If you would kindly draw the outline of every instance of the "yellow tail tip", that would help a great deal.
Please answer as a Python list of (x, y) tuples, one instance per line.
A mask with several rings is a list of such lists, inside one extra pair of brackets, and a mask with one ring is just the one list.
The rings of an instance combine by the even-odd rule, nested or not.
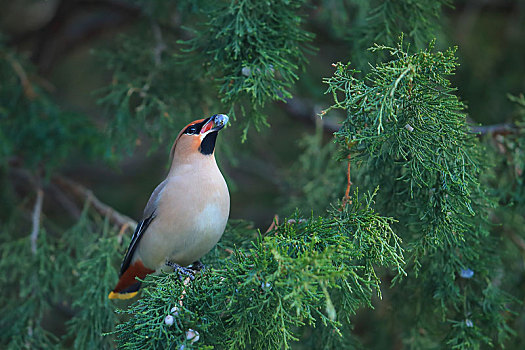
[(124, 293), (116, 293), (112, 291), (112, 292), (109, 293), (108, 298), (111, 299), (116, 299), (125, 300), (130, 299), (134, 297), (138, 294), (138, 292)]

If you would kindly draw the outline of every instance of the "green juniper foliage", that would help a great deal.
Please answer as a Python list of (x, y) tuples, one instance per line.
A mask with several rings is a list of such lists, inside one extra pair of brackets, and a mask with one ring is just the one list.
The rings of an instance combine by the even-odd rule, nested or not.
[[(230, 113), (234, 112), (234, 104), (248, 105), (252, 108), (262, 108), (267, 100), (283, 100), (291, 97), (289, 90), (293, 82), (298, 79), (297, 71), (304, 66), (306, 61), (304, 53), (307, 48), (304, 44), (312, 39), (312, 35), (300, 27), (304, 19), (297, 12), (305, 2), (301, 0), (283, 0), (271, 1), (242, 0), (218, 2), (215, 8), (207, 10), (209, 20), (194, 32), (196, 37), (183, 43), (189, 47), (184, 50), (193, 54), (188, 59), (200, 58), (208, 77), (212, 77), (218, 85), (222, 103), (230, 107)], [(266, 120), (255, 114), (256, 118), (254, 122), (257, 127)], [(244, 98), (249, 100), (243, 103)]]
[(440, 29), (440, 17), (443, 6), (451, 7), (452, 0), (425, 0), (421, 1), (403, 0), (400, 1), (372, 1), (373, 4), (368, 17), (368, 24), (365, 30), (366, 42), (378, 42), (388, 44), (394, 44), (396, 36), (400, 33), (407, 33), (417, 47), (422, 47), (432, 39)]
[[(525, 216), (525, 194), (524, 185), (525, 175), (523, 171), (525, 167), (525, 154), (523, 150), (525, 146), (525, 97), (521, 94), (517, 96), (509, 95), (509, 99), (516, 105), (513, 121), (515, 128), (506, 127), (502, 133), (494, 135), (489, 135), (484, 138), (490, 148), (488, 148), (494, 167), (494, 172), (487, 174), (487, 182), (493, 187), (495, 196), (499, 204), (491, 220), (496, 223), (494, 230), (505, 239), (499, 245), (497, 250), (507, 252), (502, 258), (506, 271), (521, 271), (525, 259), (525, 243), (524, 238)], [(523, 301), (525, 291), (523, 278), (513, 274), (499, 275), (504, 290), (511, 291), (513, 295)], [(519, 311), (519, 315), (516, 319), (514, 325), (525, 325), (525, 319), (523, 312), (525, 306), (522, 301), (520, 308), (513, 308)], [(525, 338), (518, 337), (516, 348), (525, 347)]]
[[(140, 349), (239, 348), (262, 349), (436, 349), (525, 348), (525, 308), (508, 295), (525, 301), (525, 186), (525, 100), (523, 96), (523, 9), (514, 2), (496, 2), (477, 8), (447, 0), (277, 0), (166, 1), (162, 0), (101, 1), (15, 1), (5, 5), (0, 17), (0, 306), (0, 348), (4, 349)], [(134, 222), (114, 219), (132, 192), (144, 196), (153, 189), (133, 176), (154, 166), (140, 156), (159, 148), (164, 150), (188, 121), (225, 112), (234, 118), (217, 146), (218, 160), (226, 177), (231, 178), (232, 217), (248, 202), (266, 228), (272, 215), (296, 212), (263, 234), (249, 220), (231, 219), (220, 243), (203, 258), (208, 267), (187, 285), (174, 274), (149, 275), (138, 298), (130, 301), (108, 301)], [(318, 123), (315, 133), (308, 124), (314, 112), (299, 113), (284, 102), (295, 97), (312, 105), (330, 106), (330, 118), (342, 117), (342, 127), (327, 143), (327, 124)], [(478, 122), (493, 113), (504, 125), (482, 135), (471, 133), (461, 96), (466, 96)], [(262, 206), (259, 197), (244, 194), (243, 190), (268, 178), (282, 193), (264, 192), (273, 201), (271, 207)], [(65, 188), (59, 179), (71, 177), (92, 189)], [(517, 113), (507, 120), (505, 110), (487, 108), (486, 97)], [(255, 133), (248, 135), (248, 128), (273, 124), (266, 139)], [(349, 158), (354, 195), (344, 198)], [(437, 47), (457, 42), (460, 48), (440, 51), (427, 44), (437, 37)], [(352, 60), (353, 64), (336, 63), (333, 76), (324, 80), (332, 62)], [(456, 75), (456, 53), (462, 56), (463, 71)], [(128, 215), (139, 216), (141, 203), (136, 202)], [(286, 148), (298, 139), (301, 154)], [(117, 163), (122, 170), (118, 176), (106, 168)], [(237, 147), (231, 136), (251, 141)], [(94, 70), (86, 75), (78, 61)], [(405, 44), (395, 45), (403, 31)], [(33, 227), (38, 236), (36, 241), (29, 237)], [(39, 213), (38, 198), (44, 201)]]
[[(56, 248), (48, 243), (48, 238), (46, 232), (41, 232), (39, 237), (37, 254), (32, 254), (29, 248), (30, 244), (28, 237), (10, 241), (0, 246), (0, 253), (2, 257), (0, 264), (1, 271), (10, 271), (10, 274), (1, 274), (0, 279), (3, 290), (3, 296), (0, 301), (2, 316), (0, 320), (0, 342), (5, 349), (53, 348), (58, 341), (55, 335), (41, 326), (47, 312), (53, 308), (51, 295), (56, 295), (60, 283), (61, 275), (49, 275), (47, 271), (55, 271), (54, 263), (50, 257), (56, 257)], [(4, 226), (3, 234), (7, 233)], [(17, 299), (22, 302), (12, 302)]]
[[(101, 52), (100, 57), (113, 73), (112, 83), (98, 92), (99, 103), (108, 108), (110, 136), (122, 141), (112, 147), (114, 153), (121, 147), (128, 150), (133, 149), (138, 135), (144, 132), (158, 144), (180, 129), (180, 116), (205, 114), (210, 110), (225, 110), (233, 118), (239, 113), (245, 141), (250, 124), (258, 129), (263, 125), (269, 125), (263, 107), (267, 101), (283, 101), (291, 96), (291, 87), (306, 64), (306, 54), (312, 52), (313, 34), (303, 28), (304, 16), (300, 14), (308, 5), (303, 0), (283, 1), (219, 1), (211, 3), (199, 3), (197, 7), (188, 3), (172, 4), (157, 0), (151, 1), (138, 0), (134, 2), (143, 9), (145, 15), (131, 33), (120, 36), (110, 48)], [(356, 45), (356, 50), (361, 50), (373, 41), (391, 43), (391, 33), (407, 32), (407, 38), (420, 47), (435, 35), (438, 15), (442, 5), (448, 5), (448, 1), (430, 1), (428, 5), (410, 1), (375, 3), (350, 1), (346, 6), (353, 12), (363, 14), (354, 20), (358, 29), (348, 33)], [(174, 21), (165, 15), (173, 10), (180, 11), (180, 20)], [(340, 25), (345, 29), (349, 23), (343, 18)], [(326, 9), (340, 6), (327, 2)], [(387, 14), (391, 12), (398, 13), (398, 17)], [(345, 12), (335, 10), (342, 16)]]
[[(164, 43), (174, 42), (175, 38), (167, 31), (162, 31), (160, 25), (147, 22), (141, 24), (137, 30), (130, 34), (121, 36), (117, 41), (117, 49), (100, 50), (98, 56), (112, 72), (112, 84), (97, 91), (98, 103), (106, 108), (111, 116), (108, 129), (111, 139), (122, 141), (114, 144), (113, 152), (118, 153), (122, 150), (133, 150), (139, 137), (148, 136), (154, 140), (153, 144), (157, 145), (164, 141), (172, 141), (183, 125), (191, 120), (187, 116), (196, 115), (200, 116), (206, 113), (203, 109), (206, 104), (209, 93), (198, 78), (201, 73), (199, 69), (181, 65), (169, 55), (174, 55), (174, 48)], [(195, 90), (201, 93), (195, 94)], [(157, 48), (160, 44), (162, 49)]]
[[(348, 34), (352, 44), (355, 50), (363, 51), (373, 43), (379, 43), (390, 46), (395, 45), (398, 36), (403, 32), (406, 37), (406, 41), (418, 48), (424, 48), (429, 42), (437, 37), (441, 30), (441, 14), (444, 7), (452, 7), (452, 0), (426, 0), (418, 1), (408, 0), (386, 1), (356, 1), (358, 14), (356, 20), (356, 28)], [(356, 64), (360, 67), (366, 68), (369, 62), (379, 62), (387, 57), (381, 52), (376, 52), (372, 54), (356, 56)]]
[[(359, 198), (354, 194), (351, 205), (332, 210), (328, 216), (305, 219), (297, 215), (263, 235), (258, 235), (251, 248), (236, 248), (238, 241), (230, 241), (228, 229), (223, 240), (221, 250), (230, 245), (229, 254), (212, 264), (192, 282), (184, 283), (174, 273), (147, 278), (143, 297), (125, 311), (132, 317), (117, 327), (119, 346), (124, 349), (192, 347), (201, 348), (215, 346), (231, 349), (250, 347), (261, 349), (275, 349), (290, 348), (291, 342), (299, 339), (299, 327), (316, 325), (333, 330), (332, 337), (351, 337), (340, 332), (340, 327), (351, 325), (351, 318), (360, 306), (372, 306), (372, 296), (380, 291), (380, 281), (376, 269), (381, 266), (394, 268), (398, 273), (403, 274), (403, 259), (400, 239), (391, 230), (392, 219), (379, 216), (372, 208), (373, 196)], [(199, 340), (194, 342), (186, 336), (189, 329), (199, 332)], [(172, 324), (164, 322), (169, 315), (175, 316)]]
[(504, 204), (515, 207), (515, 211), (523, 208), (525, 204), (525, 186), (524, 175), (525, 153), (523, 149), (525, 146), (525, 96), (522, 94), (518, 96), (509, 95), (509, 100), (515, 103), (517, 108), (515, 121), (516, 129), (506, 136), (500, 135), (494, 140), (488, 140), (497, 144), (494, 148), (500, 154), (504, 152), (504, 157), (495, 157), (500, 160), (497, 168), (501, 170), (496, 181), (497, 196)]
[[(77, 315), (67, 323), (68, 332), (65, 339), (72, 339), (74, 348), (90, 348), (94, 349), (111, 348), (113, 343), (113, 338), (100, 336), (105, 332), (112, 330), (117, 322), (117, 318), (114, 312), (114, 305), (107, 297), (107, 291), (113, 288), (115, 281), (118, 277), (114, 268), (115, 260), (119, 258), (118, 242), (115, 238), (115, 234), (110, 229), (107, 220), (104, 224), (102, 234), (96, 233), (100, 237), (82, 248), (78, 247), (74, 255), (77, 256), (77, 263), (72, 272), (77, 280), (71, 287), (71, 293), (74, 297), (71, 306), (77, 311)], [(68, 245), (75, 246), (75, 242), (68, 242)], [(70, 235), (74, 240), (79, 238), (75, 235)], [(78, 231), (82, 232), (82, 228), (78, 227)], [(93, 280), (96, 275), (96, 281)]]
[[(421, 327), (440, 343), (446, 342), (453, 348), (479, 347), (483, 344), (501, 343), (511, 332), (506, 323), (509, 316), (508, 298), (497, 286), (497, 272), (502, 264), (494, 248), (495, 238), (489, 236), (488, 211), (494, 204), (486, 195), (487, 188), (480, 184), (480, 173), (486, 166), (482, 156), (483, 148), (466, 126), (464, 106), (454, 94), (455, 90), (448, 80), (456, 68), (455, 48), (444, 52), (434, 51), (432, 43), (427, 49), (410, 54), (402, 41), (395, 47), (375, 45), (371, 52), (386, 51), (392, 56), (390, 61), (376, 65), (363, 78), (347, 64), (337, 64), (334, 76), (325, 80), (336, 102), (332, 107), (346, 110), (347, 117), (340, 131), (336, 133), (337, 141), (350, 152), (353, 163), (359, 170), (357, 184), (371, 187), (381, 184), (377, 202), (381, 211), (400, 220), (395, 227), (403, 239), (409, 266), (408, 270), (410, 278), (398, 285), (398, 297), (405, 298), (407, 289), (420, 296), (433, 295), (432, 302), (417, 297), (403, 312), (413, 315), (413, 327)], [(435, 314), (442, 324), (422, 325), (416, 320)]]
[[(186, 35), (178, 28), (174, 28), (173, 21), (162, 16), (170, 6), (161, 1), (137, 1), (139, 5), (144, 7), (147, 14), (136, 32), (119, 38), (120, 50), (106, 50), (102, 55), (114, 75), (112, 84), (100, 92), (103, 97), (98, 101), (111, 108), (112, 114), (116, 110), (111, 128), (114, 134), (130, 141), (126, 148), (132, 147), (134, 141), (126, 133), (144, 130), (162, 140), (167, 131), (173, 131), (181, 125), (173, 126), (176, 114), (193, 114), (214, 109), (222, 109), (235, 118), (238, 112), (243, 118), (238, 121), (244, 125), (243, 140), (251, 123), (257, 128), (268, 124), (261, 110), (267, 101), (284, 100), (291, 97), (290, 89), (306, 61), (305, 54), (309, 49), (308, 43), (313, 35), (302, 28), (303, 17), (298, 13), (305, 1), (264, 1), (242, 0), (209, 3), (182, 19), (185, 29), (191, 33), (191, 39), (185, 40), (176, 39)], [(209, 90), (215, 86), (215, 92)], [(209, 98), (215, 94), (218, 98)]]
[(2, 82), (0, 86), (0, 119), (1, 123), (0, 134), (0, 165), (5, 167), (11, 156), (15, 155), (23, 160), (24, 164), (31, 169), (42, 165), (48, 171), (57, 167), (73, 155), (80, 154), (89, 158), (103, 155), (105, 142), (91, 120), (85, 116), (78, 113), (72, 113), (58, 106), (43, 87), (33, 81), (32, 76), (34, 69), (26, 59), (7, 47), (0, 35), (0, 78)]
[[(0, 280), (4, 290), (0, 305), (5, 314), (0, 320), (1, 335), (0, 342), (3, 348), (11, 349), (58, 348), (62, 345), (72, 344), (75, 348), (87, 348), (92, 349), (111, 348), (113, 341), (110, 337), (102, 337), (102, 333), (113, 329), (117, 320), (114, 312), (114, 306), (107, 298), (107, 291), (111, 289), (118, 276), (114, 267), (121, 255), (116, 234), (110, 227), (107, 221), (97, 217), (88, 217), (88, 205), (77, 223), (59, 236), (47, 232), (43, 229), (39, 232), (36, 254), (31, 253), (29, 237), (7, 241), (0, 246), (1, 250), (0, 268), (11, 273), (1, 275)], [(53, 309), (59, 309), (65, 316), (75, 314), (66, 324), (66, 331), (58, 337), (45, 325)], [(1, 226), (3, 234), (10, 234), (13, 224)], [(19, 299), (23, 302), (12, 302)]]
[(297, 208), (307, 211), (311, 211), (315, 214), (322, 215), (337, 199), (343, 192), (343, 189), (347, 182), (346, 176), (346, 164), (338, 161), (336, 156), (337, 146), (331, 139), (327, 142), (323, 140), (323, 131), (322, 120), (316, 125), (315, 135), (308, 134), (299, 140), (299, 144), (302, 148), (302, 151), (293, 167), (288, 171), (284, 190), (288, 194), (283, 212), (292, 212)]

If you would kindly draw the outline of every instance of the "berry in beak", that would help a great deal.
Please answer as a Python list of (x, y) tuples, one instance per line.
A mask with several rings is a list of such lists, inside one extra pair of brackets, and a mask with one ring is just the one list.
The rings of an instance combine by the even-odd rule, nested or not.
[(201, 134), (206, 134), (209, 132), (213, 132), (221, 130), (228, 122), (229, 118), (227, 115), (221, 114), (217, 114), (213, 116), (202, 126), (200, 133)]

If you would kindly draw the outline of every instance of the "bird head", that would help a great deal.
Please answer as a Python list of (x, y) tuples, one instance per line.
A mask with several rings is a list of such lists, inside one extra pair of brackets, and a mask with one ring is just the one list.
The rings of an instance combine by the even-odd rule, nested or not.
[(190, 123), (181, 130), (172, 147), (170, 157), (173, 161), (177, 159), (183, 159), (193, 154), (201, 154), (205, 156), (213, 155), (217, 136), (219, 131), (228, 123), (229, 116), (222, 114), (216, 114), (209, 118), (196, 120)]

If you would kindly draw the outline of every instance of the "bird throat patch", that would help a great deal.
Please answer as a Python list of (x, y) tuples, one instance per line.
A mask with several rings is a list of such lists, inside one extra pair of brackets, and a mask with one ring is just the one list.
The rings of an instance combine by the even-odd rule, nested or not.
[(208, 133), (203, 139), (199, 148), (200, 152), (205, 155), (209, 155), (213, 153), (218, 133), (218, 131), (215, 131)]

